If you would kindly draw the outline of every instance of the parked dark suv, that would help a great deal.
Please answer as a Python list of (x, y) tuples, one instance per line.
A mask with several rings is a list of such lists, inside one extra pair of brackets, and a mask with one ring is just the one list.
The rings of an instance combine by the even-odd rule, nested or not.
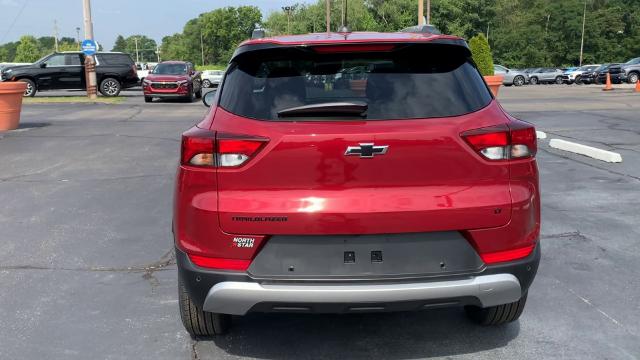
[(532, 125), (509, 116), (492, 95), (472, 60), (468, 44), (460, 37), (415, 33), (355, 33), (317, 34), (250, 40), (239, 46), (231, 60), (218, 91), (205, 94), (204, 100), (211, 108), (205, 119), (183, 134), (175, 188), (173, 228), (179, 277), (179, 302), (183, 325), (192, 336), (222, 334), (232, 316), (255, 312), (344, 313), (419, 310), (450, 306), (465, 307), (470, 318), (483, 325), (497, 325), (516, 320), (521, 315), (539, 263), (540, 197), (536, 158), (536, 131)]
[[(30, 97), (35, 96), (36, 92), (47, 90), (80, 90), (86, 88), (84, 65), (84, 55), (79, 52), (65, 52), (50, 54), (30, 65), (10, 67), (3, 69), (0, 75), (2, 81), (22, 81), (28, 83), (24, 96)], [(134, 62), (130, 55), (123, 53), (105, 52), (96, 54), (96, 68), (98, 89), (103, 96), (117, 96), (123, 88), (135, 87), (139, 82)]]

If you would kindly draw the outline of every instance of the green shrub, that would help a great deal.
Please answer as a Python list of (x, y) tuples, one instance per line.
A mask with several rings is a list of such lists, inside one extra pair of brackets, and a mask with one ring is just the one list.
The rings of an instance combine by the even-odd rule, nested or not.
[(204, 66), (200, 65), (196, 65), (196, 69), (199, 71), (212, 70), (224, 70), (226, 69), (226, 65), (206, 65)]
[(469, 44), (471, 51), (473, 59), (482, 75), (485, 76), (490, 76), (494, 75), (494, 67), (492, 53), (490, 47), (486, 38), (483, 34), (479, 34), (470, 39)]

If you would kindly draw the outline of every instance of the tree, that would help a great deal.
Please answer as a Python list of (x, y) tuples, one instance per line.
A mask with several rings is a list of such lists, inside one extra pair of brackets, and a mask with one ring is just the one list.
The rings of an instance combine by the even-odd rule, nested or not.
[(118, 35), (115, 42), (114, 46), (112, 49), (112, 51), (117, 52), (126, 52), (127, 50), (127, 43), (125, 39), (122, 35)]
[(486, 38), (483, 34), (479, 34), (471, 38), (469, 42), (469, 47), (470, 47), (473, 59), (477, 66), (480, 72), (484, 76), (489, 76), (494, 75), (494, 67), (492, 55), (490, 47)]
[(35, 37), (31, 36), (22, 36), (16, 50), (16, 53), (14, 61), (16, 62), (33, 63), (41, 57), (41, 52), (38, 47), (38, 43)]

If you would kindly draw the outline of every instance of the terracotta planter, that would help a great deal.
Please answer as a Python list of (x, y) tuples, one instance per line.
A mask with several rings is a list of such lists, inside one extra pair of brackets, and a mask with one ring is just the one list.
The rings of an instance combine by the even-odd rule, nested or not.
[(0, 82), (0, 131), (12, 130), (18, 128), (22, 104), (23, 95), (26, 89), (27, 84), (23, 82)]
[(496, 98), (498, 95), (499, 89), (503, 84), (504, 76), (484, 76), (484, 79), (494, 95)]

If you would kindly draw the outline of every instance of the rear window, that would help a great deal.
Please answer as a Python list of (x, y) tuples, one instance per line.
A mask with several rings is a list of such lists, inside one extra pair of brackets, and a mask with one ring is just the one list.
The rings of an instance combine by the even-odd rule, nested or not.
[(314, 50), (297, 48), (261, 50), (259, 54), (251, 52), (240, 55), (229, 67), (220, 96), (220, 106), (233, 113), (245, 117), (263, 120), (286, 120), (279, 117), (278, 113), (283, 110), (308, 105), (341, 102), (351, 102), (366, 103), (368, 107), (362, 119), (378, 120), (444, 117), (461, 115), (474, 112), (488, 105), (492, 98), (480, 74), (470, 61), (468, 50), (459, 46), (429, 44), (409, 46), (392, 52), (346, 53), (318, 54)]
[(126, 54), (99, 54), (99, 60), (102, 65), (125, 65), (129, 66), (134, 65), (134, 62), (130, 56)]

